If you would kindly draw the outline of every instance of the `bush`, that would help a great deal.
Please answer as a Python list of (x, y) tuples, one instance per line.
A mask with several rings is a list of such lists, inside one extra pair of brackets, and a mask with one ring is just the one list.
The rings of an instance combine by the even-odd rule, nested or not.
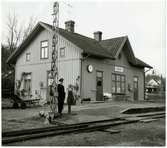
[(19, 107), (18, 103), (16, 102), (13, 103), (13, 108), (16, 109), (20, 108)]
[(24, 109), (26, 108), (26, 103), (22, 102), (21, 104), (21, 108)]

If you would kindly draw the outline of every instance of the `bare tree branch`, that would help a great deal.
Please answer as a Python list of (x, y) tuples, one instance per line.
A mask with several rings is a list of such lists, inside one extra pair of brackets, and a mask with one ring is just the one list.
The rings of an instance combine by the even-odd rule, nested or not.
[(22, 23), (20, 22), (19, 22), (18, 18), (15, 14), (15, 12), (13, 15), (9, 14), (8, 16), (8, 20), (6, 25), (7, 25), (8, 30), (8, 34), (6, 40), (7, 38), (7, 42), (10, 52), (13, 52), (23, 40), (25, 40), (29, 34), (32, 30), (36, 23), (36, 21), (37, 19), (33, 17), (30, 17), (29, 22), (28, 20), (28, 25), (27, 25), (23, 27), (23, 25), (19, 23)]
[(30, 33), (33, 29), (33, 28), (37, 22), (36, 21), (37, 19), (35, 17), (31, 16), (28, 23), (28, 26), (24, 28), (23, 35), (23, 40), (25, 40)]

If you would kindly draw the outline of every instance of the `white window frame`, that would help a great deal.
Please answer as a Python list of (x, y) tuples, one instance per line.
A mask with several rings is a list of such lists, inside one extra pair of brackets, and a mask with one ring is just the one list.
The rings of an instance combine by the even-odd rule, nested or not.
[[(41, 41), (40, 54), (40, 59), (48, 59), (49, 57), (49, 45), (48, 40), (43, 40), (45, 41)], [(48, 44), (45, 44), (46, 43)]]
[(26, 53), (26, 61), (30, 61), (30, 56), (31, 54), (30, 53)]
[[(115, 94), (125, 94), (126, 92), (126, 76), (123, 74), (112, 73), (112, 93)], [(118, 79), (119, 77), (119, 81)]]
[[(65, 57), (65, 47), (62, 47), (60, 48), (60, 57)], [(62, 51), (64, 51), (62, 52)], [(63, 54), (62, 54), (63, 53)]]

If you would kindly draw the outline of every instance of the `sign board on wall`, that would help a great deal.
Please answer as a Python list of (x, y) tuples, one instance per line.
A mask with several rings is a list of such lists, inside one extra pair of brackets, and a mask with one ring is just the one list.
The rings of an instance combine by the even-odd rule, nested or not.
[(119, 66), (115, 66), (115, 71), (118, 72), (124, 72), (124, 68)]
[(49, 86), (53, 83), (53, 79), (49, 78), (51, 79), (48, 79), (48, 86)]

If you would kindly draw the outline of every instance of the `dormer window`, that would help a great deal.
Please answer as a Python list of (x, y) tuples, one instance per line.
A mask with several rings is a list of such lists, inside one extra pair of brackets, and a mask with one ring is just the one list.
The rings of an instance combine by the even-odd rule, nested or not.
[(47, 53), (49, 53), (48, 49), (49, 51), (48, 45), (48, 41), (47, 40), (45, 41), (41, 41), (41, 48), (40, 53), (41, 59), (48, 59), (49, 54)]
[(63, 48), (60, 48), (60, 57), (65, 57), (65, 47), (61, 47)]
[(30, 61), (30, 53), (26, 53), (26, 61)]

